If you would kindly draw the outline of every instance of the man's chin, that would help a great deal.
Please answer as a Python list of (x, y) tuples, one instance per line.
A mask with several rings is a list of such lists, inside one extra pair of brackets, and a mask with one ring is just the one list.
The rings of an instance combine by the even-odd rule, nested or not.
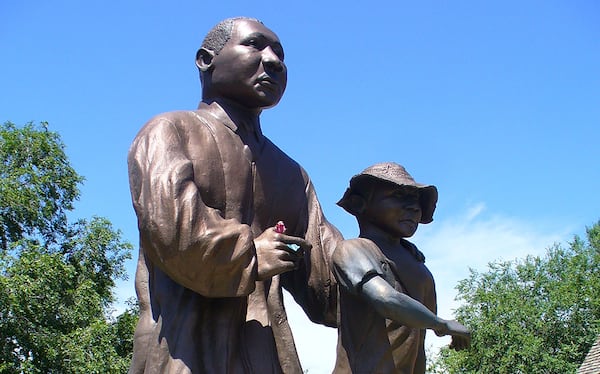
[(280, 87), (272, 86), (265, 87), (258, 85), (260, 86), (255, 86), (255, 90), (256, 100), (261, 103), (261, 108), (266, 108), (274, 106), (278, 104), (284, 94), (281, 91)]
[(270, 98), (264, 97), (263, 100), (260, 101), (259, 108), (261, 109), (265, 109), (270, 108), (276, 106), (279, 102), (281, 98), (282, 97), (276, 98)]

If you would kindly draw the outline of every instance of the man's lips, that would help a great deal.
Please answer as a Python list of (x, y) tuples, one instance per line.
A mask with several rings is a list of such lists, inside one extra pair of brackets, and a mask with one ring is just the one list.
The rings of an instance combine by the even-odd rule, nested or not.
[(279, 87), (279, 83), (275, 80), (268, 76), (264, 75), (258, 77), (257, 83), (262, 86), (275, 89), (273, 88)]
[(268, 82), (273, 84), (277, 84), (275, 80), (269, 77), (260, 77), (259, 80), (261, 82)]

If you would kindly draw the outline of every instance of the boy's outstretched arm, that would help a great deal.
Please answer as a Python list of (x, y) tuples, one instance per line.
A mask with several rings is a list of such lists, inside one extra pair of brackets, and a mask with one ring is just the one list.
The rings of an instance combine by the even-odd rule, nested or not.
[(397, 291), (392, 286), (379, 276), (374, 276), (363, 284), (362, 289), (361, 296), (376, 309), (378, 313), (387, 318), (413, 328), (425, 328), (434, 330), (437, 336), (452, 335), (453, 339), (451, 347), (458, 349), (466, 348), (470, 342), (470, 332), (465, 326), (454, 320), (445, 320), (432, 313), (429, 309), (419, 302), (407, 295)]

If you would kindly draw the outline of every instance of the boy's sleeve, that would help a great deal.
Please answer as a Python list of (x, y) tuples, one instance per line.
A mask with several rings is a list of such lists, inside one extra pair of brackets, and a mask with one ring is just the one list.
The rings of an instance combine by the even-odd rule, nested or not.
[(362, 291), (362, 287), (367, 281), (376, 276), (383, 276), (382, 258), (376, 254), (379, 250), (374, 243), (368, 240), (358, 238), (343, 241), (339, 243), (335, 250), (332, 258), (333, 264), (334, 274), (340, 286), (352, 294), (357, 295)]

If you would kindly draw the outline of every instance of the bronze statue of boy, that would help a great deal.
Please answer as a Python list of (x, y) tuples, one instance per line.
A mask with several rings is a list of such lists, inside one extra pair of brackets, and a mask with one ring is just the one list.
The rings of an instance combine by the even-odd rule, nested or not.
[[(278, 103), (286, 89), (287, 77), (283, 48), (276, 34), (255, 19), (235, 18), (220, 22), (209, 32), (196, 56), (202, 87), (202, 101), (197, 110), (164, 113), (153, 118), (140, 130), (131, 147), (128, 159), (131, 194), (140, 232), (140, 250), (136, 276), (136, 290), (140, 305), (140, 319), (134, 336), (134, 352), (130, 373), (259, 373), (263, 374), (302, 373), (283, 304), (281, 286), (286, 288), (314, 322), (335, 326), (336, 293), (328, 261), (341, 236), (324, 218), (310, 179), (301, 167), (262, 134), (259, 118), (261, 111)], [(285, 221), (286, 233), (276, 232), (277, 221)], [(300, 251), (293, 251), (287, 245), (301, 246)]]
[(424, 263), (425, 258), (415, 245), (404, 239), (413, 236), (419, 223), (428, 223), (432, 222), (438, 194), (435, 186), (417, 184), (403, 167), (394, 163), (382, 163), (371, 166), (352, 178), (349, 187), (338, 204), (357, 218), (360, 230), (360, 237), (340, 242), (333, 255), (334, 272), (339, 284), (338, 338), (337, 357), (334, 373), (425, 373), (425, 356), (424, 347), (425, 329), (433, 329), (439, 336), (452, 335), (452, 348), (461, 349), (469, 345), (470, 335), (469, 330), (455, 320), (443, 320), (436, 315), (436, 298), (434, 280)]

